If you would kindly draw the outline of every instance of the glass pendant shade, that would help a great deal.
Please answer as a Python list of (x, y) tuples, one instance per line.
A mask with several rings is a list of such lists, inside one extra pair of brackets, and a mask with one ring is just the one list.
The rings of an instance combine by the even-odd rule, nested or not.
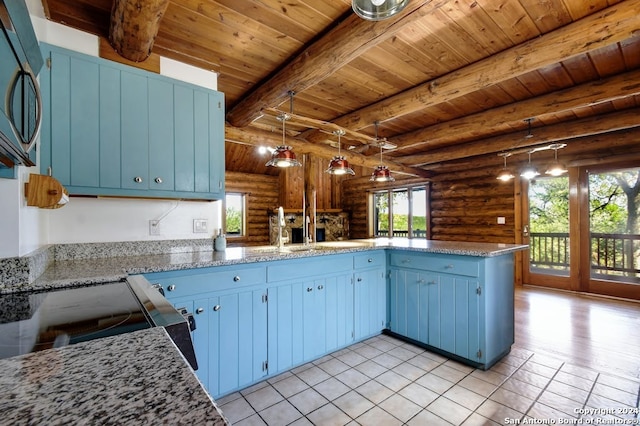
[(403, 10), (409, 2), (409, 0), (352, 0), (352, 8), (357, 15), (366, 20), (377, 21), (387, 19)]
[(378, 165), (375, 169), (371, 176), (370, 181), (381, 182), (390, 182), (395, 180), (391, 174), (390, 170), (384, 165)]
[(284, 168), (294, 166), (301, 166), (301, 164), (296, 158), (295, 154), (290, 146), (282, 145), (281, 146), (277, 146), (275, 150), (272, 154), (271, 160), (266, 163), (266, 166), (272, 166)]
[(568, 172), (568, 170), (558, 161), (557, 154), (557, 150), (565, 145), (556, 144), (551, 147), (554, 149), (554, 163), (546, 170), (545, 174), (556, 177)]
[(529, 153), (529, 161), (527, 165), (521, 171), (520, 176), (528, 180), (530, 180), (534, 178), (540, 174), (537, 169), (531, 162), (531, 153)]
[(507, 163), (506, 158), (512, 154), (509, 153), (501, 153), (497, 155), (503, 156), (504, 160), (504, 164), (503, 168), (500, 172), (497, 177), (497, 179), (503, 182), (505, 182), (509, 181), (515, 177), (515, 176), (507, 167)]

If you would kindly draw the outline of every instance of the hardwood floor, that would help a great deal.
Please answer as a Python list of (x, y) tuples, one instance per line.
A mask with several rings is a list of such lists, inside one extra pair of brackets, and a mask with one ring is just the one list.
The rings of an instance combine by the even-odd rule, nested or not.
[(608, 372), (627, 377), (640, 378), (640, 303), (583, 295), (531, 286), (516, 288), (515, 301), (515, 346), (540, 354), (544, 354), (558, 358), (575, 365), (582, 366), (601, 372)]

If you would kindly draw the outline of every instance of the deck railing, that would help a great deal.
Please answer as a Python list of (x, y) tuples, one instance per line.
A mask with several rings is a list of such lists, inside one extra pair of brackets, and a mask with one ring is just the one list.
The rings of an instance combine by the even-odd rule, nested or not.
[[(623, 234), (591, 233), (591, 265), (592, 275), (599, 276), (612, 275), (634, 277), (640, 277), (640, 234)], [(533, 267), (551, 269), (561, 271), (569, 271), (569, 233), (530, 233), (530, 262)]]
[[(407, 237), (410, 235), (409, 234), (408, 230), (395, 230), (394, 228), (393, 235), (395, 237)], [(413, 238), (425, 238), (426, 236), (426, 230), (414, 230), (413, 233)], [(377, 235), (378, 236), (383, 237), (387, 237), (389, 234), (388, 230), (378, 230)]]

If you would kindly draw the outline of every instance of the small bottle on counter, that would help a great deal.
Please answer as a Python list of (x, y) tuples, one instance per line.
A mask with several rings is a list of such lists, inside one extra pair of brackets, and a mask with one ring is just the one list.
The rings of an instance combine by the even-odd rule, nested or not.
[(221, 227), (218, 231), (217, 237), (215, 237), (214, 242), (214, 250), (217, 251), (225, 251), (226, 247), (226, 238), (225, 234), (222, 233)]

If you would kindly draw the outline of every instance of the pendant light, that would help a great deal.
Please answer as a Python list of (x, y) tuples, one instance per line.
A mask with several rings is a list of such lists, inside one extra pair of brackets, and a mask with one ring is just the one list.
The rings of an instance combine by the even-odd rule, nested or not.
[(332, 133), (338, 136), (338, 155), (333, 157), (333, 158), (330, 162), (328, 169), (324, 171), (329, 174), (338, 175), (344, 175), (346, 174), (355, 175), (355, 172), (350, 167), (348, 162), (345, 157), (341, 155), (341, 142), (340, 140), (341, 136), (345, 134), (345, 131), (341, 129), (335, 131)]
[(545, 174), (556, 177), (568, 172), (568, 170), (558, 160), (557, 153), (558, 149), (564, 148), (567, 144), (550, 144), (549, 148), (554, 150), (554, 163), (546, 170)]
[[(292, 150), (292, 147), (286, 144), (286, 136), (285, 125), (286, 121), (290, 119), (291, 115), (283, 113), (276, 117), (278, 121), (282, 121), (282, 145), (277, 146), (275, 150), (273, 151), (271, 159), (266, 164), (266, 166), (273, 166), (283, 168), (295, 166), (301, 166), (301, 164), (296, 158), (295, 154)], [(292, 113), (293, 111), (293, 98), (294, 92), (289, 90), (290, 100), (290, 107)]]
[(375, 127), (375, 141), (379, 145), (380, 149), (380, 162), (381, 164), (377, 166), (371, 176), (370, 181), (381, 182), (390, 182), (395, 180), (387, 166), (385, 166), (382, 160), (382, 156), (383, 146), (386, 142), (384, 138), (379, 140), (378, 135), (378, 123), (377, 121), (374, 123)]
[(409, 0), (352, 0), (352, 8), (357, 15), (366, 20), (377, 21), (389, 18), (403, 10), (409, 2)]
[(526, 178), (524, 179), (530, 180), (534, 178), (540, 174), (537, 169), (531, 162), (531, 155), (532, 151), (529, 151), (528, 156), (529, 154), (529, 160), (527, 166), (524, 167), (521, 171), (520, 176)]
[(503, 153), (499, 153), (498, 155), (503, 157), (504, 159), (504, 164), (503, 168), (500, 172), (497, 177), (498, 180), (505, 182), (509, 181), (515, 177), (515, 176), (507, 167), (507, 157), (511, 156), (511, 153), (505, 152)]

